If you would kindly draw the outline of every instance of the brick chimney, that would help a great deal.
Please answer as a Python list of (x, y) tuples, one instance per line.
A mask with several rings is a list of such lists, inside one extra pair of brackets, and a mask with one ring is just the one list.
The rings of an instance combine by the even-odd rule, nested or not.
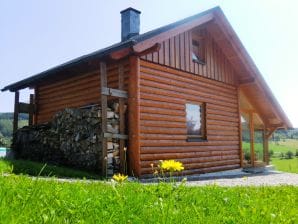
[(140, 16), (141, 12), (137, 10), (130, 7), (120, 12), (121, 14), (121, 41), (125, 41), (134, 36), (139, 35), (140, 29)]

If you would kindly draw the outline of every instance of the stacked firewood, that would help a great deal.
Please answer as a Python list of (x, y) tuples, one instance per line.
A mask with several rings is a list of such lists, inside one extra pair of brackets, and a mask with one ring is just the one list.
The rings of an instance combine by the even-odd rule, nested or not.
[[(14, 148), (18, 157), (53, 163), (91, 170), (101, 170), (102, 160), (102, 142), (103, 134), (101, 130), (101, 109), (97, 106), (93, 106), (89, 108), (82, 108), (78, 109), (68, 108), (55, 114), (51, 122), (47, 124), (25, 127), (17, 131), (14, 140), (13, 148)], [(119, 171), (119, 144), (117, 139), (108, 139), (107, 147), (108, 153), (107, 155), (108, 171), (109, 176)], [(114, 103), (108, 108), (107, 115), (107, 132), (116, 134), (119, 133), (119, 116), (118, 111), (119, 105)]]

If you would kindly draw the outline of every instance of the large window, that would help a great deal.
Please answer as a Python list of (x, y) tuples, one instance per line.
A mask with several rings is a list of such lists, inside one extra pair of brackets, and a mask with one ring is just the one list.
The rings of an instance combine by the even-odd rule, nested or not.
[(186, 113), (187, 131), (187, 135), (189, 140), (201, 140), (206, 138), (205, 123), (205, 108), (204, 104), (193, 104), (187, 103), (186, 106)]

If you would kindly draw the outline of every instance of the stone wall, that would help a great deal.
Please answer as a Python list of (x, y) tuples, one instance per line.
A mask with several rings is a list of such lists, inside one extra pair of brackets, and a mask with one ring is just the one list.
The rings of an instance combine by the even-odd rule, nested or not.
[[(55, 114), (51, 122), (44, 124), (36, 125), (29, 127), (24, 127), (20, 129), (15, 133), (12, 147), (17, 158), (26, 159), (55, 164), (96, 171), (101, 171), (102, 150), (101, 141), (102, 137), (101, 126), (101, 111), (98, 106), (86, 109), (66, 109)], [(108, 174), (119, 172), (119, 145), (118, 140), (108, 139)], [(108, 109), (107, 115), (108, 119), (108, 132), (115, 133), (119, 133), (119, 125), (118, 104), (114, 103)]]

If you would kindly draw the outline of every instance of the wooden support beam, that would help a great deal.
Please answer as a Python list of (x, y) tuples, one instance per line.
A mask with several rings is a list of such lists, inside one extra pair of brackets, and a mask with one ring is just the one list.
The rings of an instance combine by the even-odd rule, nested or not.
[(155, 43), (154, 45), (140, 52), (136, 52), (136, 50), (134, 54), (137, 56), (142, 57), (140, 56), (146, 55), (150, 53), (156, 52), (160, 50), (161, 46), (161, 44), (159, 43)]
[(269, 139), (267, 135), (266, 134), (266, 127), (263, 132), (263, 142), (264, 154), (263, 156), (264, 158), (263, 159), (264, 161), (268, 166), (270, 158), (269, 157)]
[[(102, 121), (101, 128), (102, 133), (106, 133), (107, 131), (107, 96), (103, 94), (101, 94), (101, 117)], [(107, 177), (107, 140), (108, 139), (104, 138), (102, 140), (102, 175), (103, 177)], [(104, 62), (100, 62), (100, 79), (101, 89), (103, 89), (107, 87), (107, 72), (106, 63)]]
[(255, 154), (254, 145), (254, 124), (253, 113), (250, 113), (249, 115), (249, 119), (250, 135), (250, 147), (251, 159), (251, 163), (254, 168), (255, 165), (255, 156), (254, 152)]
[[(120, 139), (119, 142), (119, 147), (120, 153), (119, 151), (120, 159), (120, 172), (126, 174), (127, 172), (127, 166), (125, 144), (125, 139)], [(119, 131), (121, 135), (124, 135), (125, 133), (125, 107), (124, 109), (125, 103), (123, 98), (119, 98)], [(124, 67), (122, 63), (119, 64), (118, 75), (118, 86), (119, 90), (123, 90), (124, 88)], [(127, 138), (128, 140), (128, 135)]]
[(29, 108), (29, 116), (28, 125), (31, 126), (33, 125), (34, 107), (34, 94), (30, 94), (30, 99), (29, 103), (30, 101)]
[(103, 135), (104, 138), (111, 138), (123, 140), (127, 140), (128, 139), (128, 135), (121, 134), (107, 133), (106, 131)]
[(19, 102), (19, 113), (24, 113), (29, 114), (30, 108), (30, 104), (27, 103)]
[(122, 98), (128, 98), (128, 94), (127, 91), (122, 90), (118, 89), (115, 89), (103, 87), (103, 90), (102, 88), (101, 94), (108, 96), (112, 96)]
[(275, 131), (276, 131), (278, 127), (273, 127), (275, 128), (269, 129), (269, 131), (270, 132), (266, 133), (266, 138), (268, 138), (268, 140)]
[(14, 112), (13, 127), (13, 133), (15, 133), (17, 131), (18, 127), (19, 107), (19, 91), (16, 91), (15, 93)]
[(140, 168), (140, 59), (136, 56), (130, 56), (129, 60), (130, 64), (129, 86), (128, 111), (129, 138), (129, 145), (128, 149), (129, 161), (129, 173), (136, 176), (140, 176), (141, 173)]
[(143, 49), (140, 51), (137, 50), (133, 47), (129, 47), (113, 52), (109, 55), (109, 59), (115, 60), (119, 60), (130, 55), (135, 55), (140, 57), (141, 56), (158, 51), (160, 50), (161, 44), (159, 43), (155, 43), (151, 45), (153, 46), (148, 46), (148, 48), (147, 49)]
[(38, 91), (38, 87), (35, 87), (34, 90), (34, 110), (33, 123), (34, 125), (37, 124), (38, 114), (38, 100), (39, 96)]

